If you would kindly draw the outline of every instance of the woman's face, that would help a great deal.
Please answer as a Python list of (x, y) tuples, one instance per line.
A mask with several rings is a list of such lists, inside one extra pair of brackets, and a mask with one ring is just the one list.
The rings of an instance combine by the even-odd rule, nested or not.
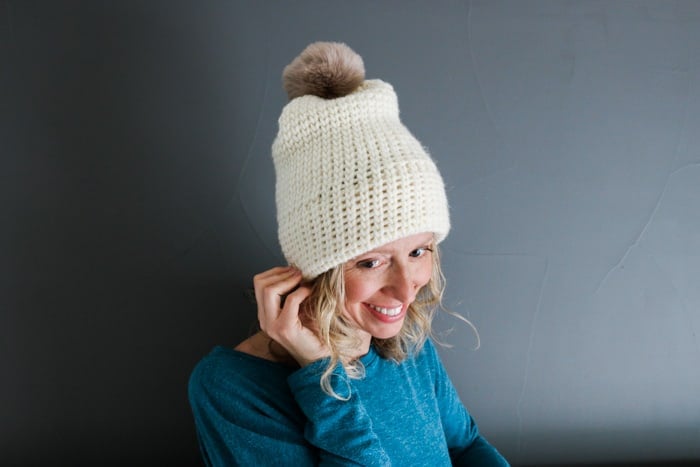
[(368, 340), (372, 337), (384, 339), (393, 337), (400, 332), (409, 305), (414, 301), (419, 290), (430, 281), (432, 273), (432, 251), (434, 238), (432, 233), (422, 233), (396, 240), (357, 257), (344, 264), (346, 302), (344, 316), (357, 327), (363, 338)]

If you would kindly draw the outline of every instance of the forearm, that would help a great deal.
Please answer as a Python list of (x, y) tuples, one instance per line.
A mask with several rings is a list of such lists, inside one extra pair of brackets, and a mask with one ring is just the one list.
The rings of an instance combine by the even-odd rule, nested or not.
[(372, 427), (372, 422), (363, 405), (359, 395), (353, 388), (353, 381), (347, 375), (341, 365), (338, 365), (330, 379), (331, 386), (341, 399), (325, 393), (320, 384), (320, 377), (328, 360), (323, 360), (301, 369), (289, 377), (288, 381), (297, 402), (308, 419), (304, 435), (308, 442), (319, 449), (319, 457), (322, 465), (347, 465), (386, 466), (392, 465)]

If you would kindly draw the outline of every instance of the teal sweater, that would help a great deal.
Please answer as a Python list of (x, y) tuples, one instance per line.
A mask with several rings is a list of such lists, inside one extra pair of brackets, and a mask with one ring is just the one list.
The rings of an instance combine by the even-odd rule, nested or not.
[(475, 423), (462, 404), (441, 363), (433, 345), (429, 340), (421, 352), (399, 364), (379, 356), (373, 347), (361, 360), (367, 370), (363, 379), (349, 379), (340, 364), (336, 369), (332, 381), (334, 389), (349, 400), (338, 400), (324, 393), (318, 382), (328, 360), (316, 362), (304, 368), (297, 369), (218, 346), (195, 367), (189, 383), (189, 395), (203, 457), (207, 465), (221, 466), (314, 465), (421, 466), (508, 466), (507, 462), (479, 433)]

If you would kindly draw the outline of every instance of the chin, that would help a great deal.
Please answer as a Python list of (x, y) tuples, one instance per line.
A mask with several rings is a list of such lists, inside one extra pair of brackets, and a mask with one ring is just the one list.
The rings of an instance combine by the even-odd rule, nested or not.
[(389, 339), (397, 336), (401, 332), (403, 321), (400, 323), (394, 323), (398, 326), (385, 327), (382, 329), (376, 329), (371, 332), (372, 337), (378, 339)]

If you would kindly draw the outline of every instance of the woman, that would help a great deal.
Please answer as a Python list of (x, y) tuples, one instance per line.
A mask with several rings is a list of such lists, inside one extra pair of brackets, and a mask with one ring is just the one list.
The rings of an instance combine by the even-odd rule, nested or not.
[(476, 425), (461, 403), (429, 339), (432, 317), (443, 291), (437, 245), (449, 232), (448, 208), (442, 178), (430, 157), (400, 121), (397, 99), (392, 86), (379, 80), (365, 80), (362, 59), (344, 44), (315, 42), (284, 70), (284, 85), (291, 99), (279, 118), (279, 131), (272, 148), (277, 180), (276, 195), (279, 240), (289, 267), (277, 267), (254, 276), (254, 285), (261, 331), (231, 349), (217, 347), (195, 367), (188, 392), (206, 465), (508, 465), (501, 455), (479, 435)]

